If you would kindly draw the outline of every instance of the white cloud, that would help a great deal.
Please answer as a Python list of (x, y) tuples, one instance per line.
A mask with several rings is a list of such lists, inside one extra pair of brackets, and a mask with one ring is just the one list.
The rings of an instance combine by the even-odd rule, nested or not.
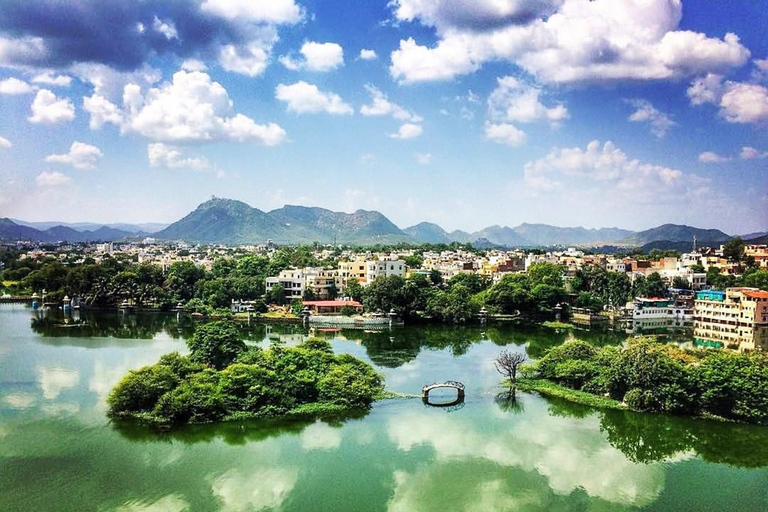
[(34, 89), (28, 84), (22, 80), (12, 77), (0, 81), (0, 94), (15, 95), (25, 94), (33, 91)]
[(768, 122), (768, 87), (755, 83), (728, 81), (723, 82), (722, 76), (709, 74), (705, 77), (694, 80), (688, 89), (687, 93), (693, 105), (701, 105), (707, 103), (719, 105), (719, 115), (728, 122), (733, 123), (747, 124)]
[(231, 44), (222, 46), (219, 55), (219, 62), (225, 70), (242, 74), (253, 77), (262, 74), (268, 65), (273, 45), (277, 40), (277, 32), (271, 27), (261, 28), (259, 36), (254, 38), (247, 43), (236, 45)]
[(98, 160), (102, 158), (103, 154), (97, 147), (77, 141), (74, 141), (71, 146), (68, 153), (64, 154), (53, 154), (46, 157), (45, 161), (51, 163), (60, 163), (67, 164), (79, 169), (94, 169)]
[(416, 153), (415, 156), (417, 162), (421, 165), (427, 165), (431, 164), (433, 156), (429, 153)]
[(36, 75), (32, 80), (33, 83), (39, 83), (53, 86), (64, 87), (69, 87), (72, 81), (72, 77), (65, 75), (55, 75), (50, 72), (47, 72)]
[(72, 66), (69, 70), (77, 77), (93, 86), (94, 93), (114, 102), (122, 96), (126, 84), (137, 84), (143, 87), (148, 87), (160, 81), (162, 77), (161, 70), (153, 68), (144, 63), (139, 69), (129, 72), (121, 72), (103, 64), (91, 63), (79, 63)]
[(332, 114), (341, 115), (352, 114), (353, 110), (351, 106), (345, 103), (337, 94), (321, 92), (316, 86), (302, 81), (290, 85), (280, 84), (276, 87), (275, 97), (279, 100), (287, 103), (288, 110), (299, 114), (306, 113), (317, 113), (324, 112)]
[(526, 133), (511, 124), (505, 123), (498, 124), (486, 123), (485, 128), (485, 133), (486, 139), (500, 144), (504, 144), (513, 147), (518, 147), (524, 144), (527, 138)]
[(564, 0), (475, 0), (471, 2), (457, 2), (449, 0), (394, 0), (389, 4), (394, 8), (397, 19), (407, 21), (413, 21), (418, 19), (426, 26), (437, 27), (439, 31), (464, 28), (468, 29), (488, 27), (500, 24), (524, 24), (536, 18), (552, 14)]
[(92, 96), (83, 98), (83, 107), (90, 115), (89, 127), (93, 130), (99, 129), (105, 124), (109, 123), (120, 127), (123, 123), (123, 115), (119, 108), (104, 97), (94, 93)]
[[(493, 0), (458, 4), (447, 0), (398, 0), (394, 3), (396, 19), (410, 21), (418, 19), (422, 24), (436, 29), (439, 41), (432, 47), (419, 45), (413, 39), (401, 40), (400, 47), (391, 54), (390, 74), (397, 80), (404, 83), (450, 79), (461, 74), (471, 73), (490, 60), (505, 60), (518, 66), (542, 82), (561, 83), (626, 80), (659, 80), (709, 72), (720, 72), (745, 64), (750, 54), (734, 34), (726, 34), (723, 39), (711, 38), (699, 33), (677, 30), (682, 16), (682, 2), (678, 0), (597, 0), (593, 1), (575, 0), (528, 2)], [(542, 12), (553, 13), (542, 17)]]
[(185, 59), (181, 65), (181, 69), (185, 71), (206, 71), (207, 67), (205, 63), (201, 60), (195, 59)]
[(272, 509), (278, 509), (292, 491), (298, 481), (299, 473), (299, 468), (280, 466), (265, 468), (257, 468), (246, 473), (235, 469), (231, 469), (217, 478), (212, 483), (212, 493), (222, 501), (222, 511), (242, 511)]
[(727, 122), (736, 123), (763, 123), (768, 122), (768, 87), (757, 84), (743, 83), (727, 82), (725, 91), (720, 100), (721, 114)]
[(338, 428), (334, 428), (323, 422), (317, 421), (304, 429), (301, 434), (301, 441), (302, 447), (306, 450), (331, 450), (336, 449), (341, 445), (342, 435)]
[(225, 88), (217, 82), (212, 81), (208, 74), (200, 71), (189, 72), (181, 70), (174, 74), (172, 81), (150, 89), (144, 94), (138, 84), (127, 84), (123, 94), (123, 109), (119, 108), (104, 98), (97, 95), (84, 99), (85, 109), (91, 113), (91, 127), (98, 127), (108, 122), (118, 125), (123, 132), (135, 132), (155, 141), (164, 142), (205, 142), (220, 141), (255, 142), (268, 146), (280, 144), (286, 137), (286, 132), (275, 123), (259, 125), (252, 119), (239, 113), (232, 116), (232, 103)]
[(376, 50), (368, 49), (361, 49), (359, 56), (360, 59), (368, 61), (377, 59), (378, 57), (375, 51)]
[(279, 57), (279, 61), (287, 68), (293, 70), (305, 70), (317, 72), (327, 72), (344, 65), (343, 54), (343, 49), (338, 43), (321, 43), (308, 41), (303, 44), (300, 50), (302, 57), (297, 59), (288, 55)]
[(292, 0), (274, 0), (264, 1), (242, 0), (206, 0), (201, 6), (201, 10), (229, 20), (242, 20), (250, 22), (280, 24), (294, 24), (302, 20), (303, 14), (301, 8)]
[(208, 167), (208, 163), (205, 158), (186, 157), (178, 148), (161, 143), (150, 143), (148, 146), (148, 156), (151, 167), (180, 168), (203, 169)]
[(627, 102), (637, 109), (627, 118), (631, 122), (641, 122), (649, 124), (652, 134), (659, 138), (663, 138), (669, 129), (676, 124), (669, 115), (663, 113), (654, 107), (649, 101), (641, 99), (632, 99)]
[(726, 162), (730, 160), (729, 158), (710, 151), (706, 151), (701, 153), (698, 157), (699, 162), (707, 164), (712, 164)]
[(174, 39), (178, 39), (178, 33), (173, 22), (171, 21), (164, 21), (160, 20), (156, 15), (153, 21), (153, 29), (157, 32), (163, 35), (168, 40)]
[(41, 367), (37, 369), (37, 380), (43, 392), (44, 399), (55, 400), (64, 390), (74, 387), (79, 381), (79, 372), (76, 370), (71, 370), (59, 367)]
[(711, 194), (708, 180), (668, 167), (646, 163), (630, 158), (610, 141), (602, 145), (597, 141), (591, 141), (585, 149), (577, 148), (554, 149), (546, 157), (527, 163), (524, 167), (523, 186), (527, 194), (532, 195), (560, 189), (567, 195), (578, 195), (581, 200), (595, 200), (599, 197), (610, 197), (613, 202), (621, 202), (627, 208), (656, 204), (659, 208), (667, 204), (673, 204), (679, 210), (686, 201), (699, 201)]
[(687, 94), (690, 100), (692, 105), (696, 106), (708, 103), (718, 103), (721, 94), (723, 76), (709, 73), (704, 77), (696, 78), (687, 90)]
[(740, 158), (747, 160), (755, 159), (768, 158), (768, 151), (761, 151), (749, 146), (745, 146), (741, 148), (740, 154)]
[[(488, 101), (489, 113), (492, 119), (499, 121), (528, 123), (541, 120), (549, 121), (553, 126), (558, 126), (561, 122), (569, 117), (569, 113), (566, 107), (561, 104), (548, 108), (538, 100), (543, 92), (540, 88), (522, 82), (511, 76), (497, 78), (498, 87), (490, 94)], [(469, 95), (470, 100), (474, 95)]]
[(422, 127), (419, 125), (411, 123), (406, 123), (401, 125), (397, 132), (390, 134), (390, 138), (403, 139), (410, 139), (415, 138), (421, 135), (423, 131)]
[(7, 139), (1, 136), (0, 137), (0, 148), (7, 149), (11, 148), (12, 147), (12, 143)]
[(72, 183), (72, 179), (60, 172), (56, 171), (54, 172), (43, 172), (38, 175), (35, 180), (36, 184), (41, 187), (56, 187), (68, 185)]
[(54, 93), (46, 89), (41, 89), (38, 92), (31, 106), (32, 115), (28, 117), (28, 120), (33, 123), (47, 124), (51, 125), (61, 122), (68, 122), (73, 120), (75, 116), (75, 108), (71, 101), (67, 98), (58, 99)]
[(365, 116), (391, 116), (396, 119), (402, 121), (408, 121), (412, 123), (418, 123), (424, 120), (421, 117), (388, 100), (387, 96), (380, 90), (371, 84), (364, 86), (371, 96), (372, 103), (368, 105), (363, 105), (360, 109), (360, 113)]

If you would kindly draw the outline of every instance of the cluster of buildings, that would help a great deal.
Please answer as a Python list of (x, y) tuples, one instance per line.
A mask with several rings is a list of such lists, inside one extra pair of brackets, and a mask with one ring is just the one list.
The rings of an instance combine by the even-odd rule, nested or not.
[(720, 291), (701, 291), (696, 293), (694, 311), (694, 344), (701, 346), (724, 347), (741, 351), (750, 351), (757, 350), (768, 351), (768, 292), (753, 288), (735, 287)]

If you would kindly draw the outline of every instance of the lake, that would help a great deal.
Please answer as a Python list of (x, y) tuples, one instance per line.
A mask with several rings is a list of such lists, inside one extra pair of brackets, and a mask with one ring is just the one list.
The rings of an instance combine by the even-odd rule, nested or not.
[[(511, 397), (499, 385), (501, 379), (492, 362), (503, 348), (540, 357), (547, 348), (563, 342), (569, 334), (491, 325), (484, 327), (408, 327), (382, 332), (345, 331), (316, 333), (330, 340), (336, 353), (349, 353), (373, 364), (385, 377), (388, 389), (417, 395), (424, 384), (454, 379), (466, 384), (466, 402), (455, 407), (428, 407), (419, 399), (397, 399), (375, 403), (369, 413), (323, 421), (264, 421), (188, 427), (170, 432), (157, 432), (133, 423), (114, 424), (105, 417), (107, 394), (128, 370), (156, 362), (161, 355), (173, 351), (186, 352), (184, 339), (195, 328), (190, 319), (173, 315), (104, 313), (84, 315), (84, 326), (62, 326), (19, 305), (1, 305), (0, 316), (0, 510), (9, 512), (60, 511), (86, 512), (281, 511), (556, 511), (706, 511), (765, 512), (768, 508), (768, 428), (620, 411), (601, 411), (520, 392)], [(272, 339), (294, 345), (307, 335), (299, 326), (244, 326), (248, 342), (269, 344)], [(575, 333), (598, 345), (620, 343), (623, 338), (607, 333)]]

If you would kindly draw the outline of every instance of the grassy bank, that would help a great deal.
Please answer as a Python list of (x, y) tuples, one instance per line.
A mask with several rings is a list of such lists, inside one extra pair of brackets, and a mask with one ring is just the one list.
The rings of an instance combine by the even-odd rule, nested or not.
[(568, 388), (547, 380), (543, 379), (519, 378), (516, 383), (516, 388), (525, 391), (533, 391), (545, 396), (555, 397), (567, 400), (571, 402), (598, 408), (617, 409), (629, 409), (626, 405), (616, 400), (610, 398)]

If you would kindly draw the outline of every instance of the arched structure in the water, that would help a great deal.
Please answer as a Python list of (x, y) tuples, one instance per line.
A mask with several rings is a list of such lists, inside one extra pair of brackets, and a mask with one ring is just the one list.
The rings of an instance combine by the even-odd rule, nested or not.
[(457, 399), (453, 402), (446, 404), (438, 404), (441, 405), (455, 405), (463, 402), (465, 397), (465, 387), (463, 383), (456, 381), (448, 381), (441, 383), (434, 383), (423, 386), (422, 391), (422, 399), (425, 403), (430, 404), (429, 397), (430, 392), (435, 389), (446, 388), (457, 389)]

